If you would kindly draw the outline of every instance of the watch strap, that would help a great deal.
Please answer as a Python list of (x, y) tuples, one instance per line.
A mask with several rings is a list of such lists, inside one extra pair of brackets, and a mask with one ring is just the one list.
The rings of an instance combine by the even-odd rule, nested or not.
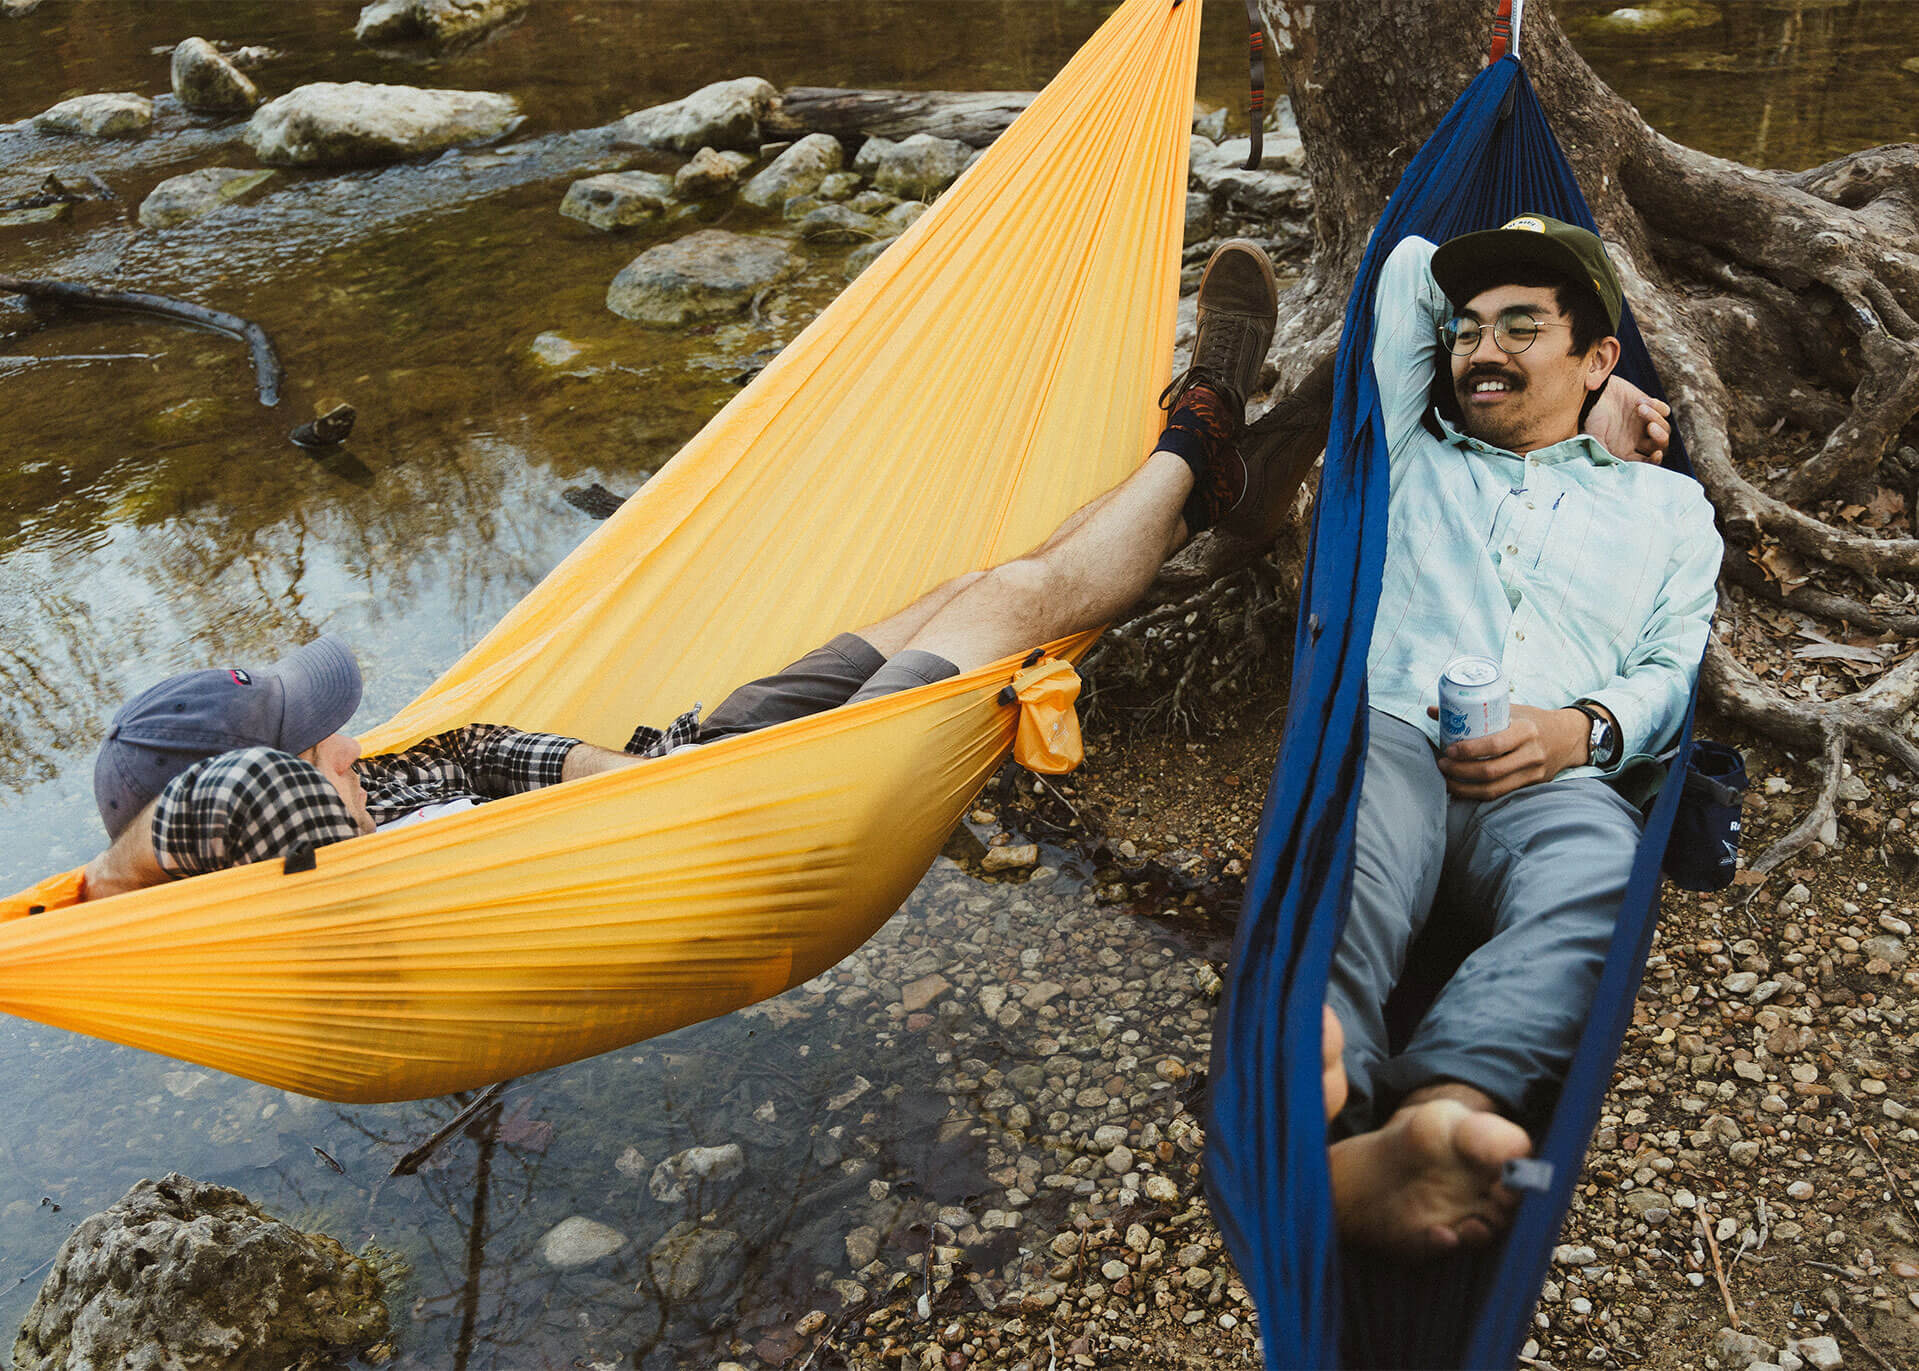
[[(1589, 736), (1589, 764), (1608, 768), (1618, 760), (1622, 743), (1618, 730), (1595, 706), (1584, 700), (1578, 700), (1570, 706), (1586, 715), (1592, 726)], [(1605, 737), (1608, 744), (1603, 758), (1592, 740), (1599, 736)]]

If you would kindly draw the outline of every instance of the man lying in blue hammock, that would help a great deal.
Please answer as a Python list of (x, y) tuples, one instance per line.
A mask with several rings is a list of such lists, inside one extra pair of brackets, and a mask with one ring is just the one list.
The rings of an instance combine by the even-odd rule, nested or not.
[(1264, 467), (1239, 451), (1245, 404), (1274, 331), (1277, 294), (1272, 268), (1257, 246), (1233, 241), (1216, 251), (1201, 281), (1193, 368), (1167, 390), (1168, 423), (1154, 451), (1131, 477), (1069, 516), (1045, 542), (1022, 558), (948, 581), (886, 621), (840, 635), (778, 674), (741, 686), (703, 720), (692, 710), (662, 729), (641, 727), (621, 753), (565, 737), (476, 722), (396, 753), (362, 760), (356, 740), (340, 732), (359, 704), (361, 681), (354, 655), (337, 638), (323, 638), (265, 670), (209, 669), (173, 676), (137, 696), (117, 713), (96, 763), (95, 797), (112, 846), (87, 866), (82, 898), (96, 898), (213, 870), (293, 855), (372, 831), (444, 815), (496, 798), (583, 777), (851, 703), (936, 681), (1115, 620), (1145, 592), (1166, 557), (1192, 534), (1211, 526), (1257, 535), (1266, 516)]
[[(1640, 836), (1640, 814), (1612, 783), (1677, 741), (1712, 618), (1722, 549), (1710, 504), (1697, 483), (1656, 466), (1668, 437), (1664, 407), (1615, 377), (1622, 287), (1598, 237), (1542, 215), (1523, 215), (1497, 230), (1468, 234), (1439, 246), (1409, 237), (1387, 259), (1376, 291), (1373, 359), (1390, 462), (1390, 509), (1382, 588), (1367, 663), (1369, 741), (1357, 818), (1352, 898), (1330, 975), (1326, 1056), (1334, 1124), (1330, 1161), (1338, 1223), (1343, 1238), (1416, 1256), (1485, 1241), (1508, 1221), (1516, 1197), (1497, 1184), (1502, 1164), (1531, 1151), (1523, 1121), (1537, 1119), (1563, 1079), (1594, 993)], [(1433, 911), (1475, 945), (1396, 1054), (1389, 1051), (1385, 1005)], [(1488, 658), (1502, 669), (1511, 702), (1509, 727), (1440, 749), (1437, 686), (1449, 663), (1465, 655)]]

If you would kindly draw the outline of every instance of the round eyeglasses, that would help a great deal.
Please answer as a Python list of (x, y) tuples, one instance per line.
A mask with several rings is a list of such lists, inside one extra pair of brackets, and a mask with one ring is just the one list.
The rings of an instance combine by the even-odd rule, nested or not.
[[(1552, 328), (1571, 328), (1568, 323), (1542, 323), (1523, 310), (1508, 310), (1500, 313), (1492, 325), (1493, 339), (1498, 348), (1509, 355), (1522, 353), (1531, 347), (1542, 330)], [(1478, 347), (1485, 325), (1470, 316), (1455, 316), (1441, 326), (1441, 340), (1451, 353), (1462, 356), (1471, 355)]]

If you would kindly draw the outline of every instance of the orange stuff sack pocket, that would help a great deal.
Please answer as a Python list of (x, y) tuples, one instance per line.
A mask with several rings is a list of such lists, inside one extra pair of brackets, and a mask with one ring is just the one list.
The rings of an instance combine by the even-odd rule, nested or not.
[(1014, 747), (1015, 760), (1032, 772), (1054, 775), (1072, 772), (1083, 759), (1082, 739), (1075, 704), (1081, 689), (1081, 679), (1071, 662), (1034, 654), (1000, 695), (1003, 702), (1019, 704), (1020, 713)]

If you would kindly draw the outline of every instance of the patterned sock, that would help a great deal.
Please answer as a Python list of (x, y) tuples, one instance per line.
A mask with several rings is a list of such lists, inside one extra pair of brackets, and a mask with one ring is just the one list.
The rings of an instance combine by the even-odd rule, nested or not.
[(1222, 514), (1233, 508), (1244, 494), (1246, 472), (1237, 450), (1238, 416), (1233, 413), (1231, 401), (1204, 383), (1188, 386), (1172, 411), (1156, 448), (1182, 457), (1194, 474), (1194, 487), (1181, 513), (1190, 533), (1197, 533), (1213, 525)]

